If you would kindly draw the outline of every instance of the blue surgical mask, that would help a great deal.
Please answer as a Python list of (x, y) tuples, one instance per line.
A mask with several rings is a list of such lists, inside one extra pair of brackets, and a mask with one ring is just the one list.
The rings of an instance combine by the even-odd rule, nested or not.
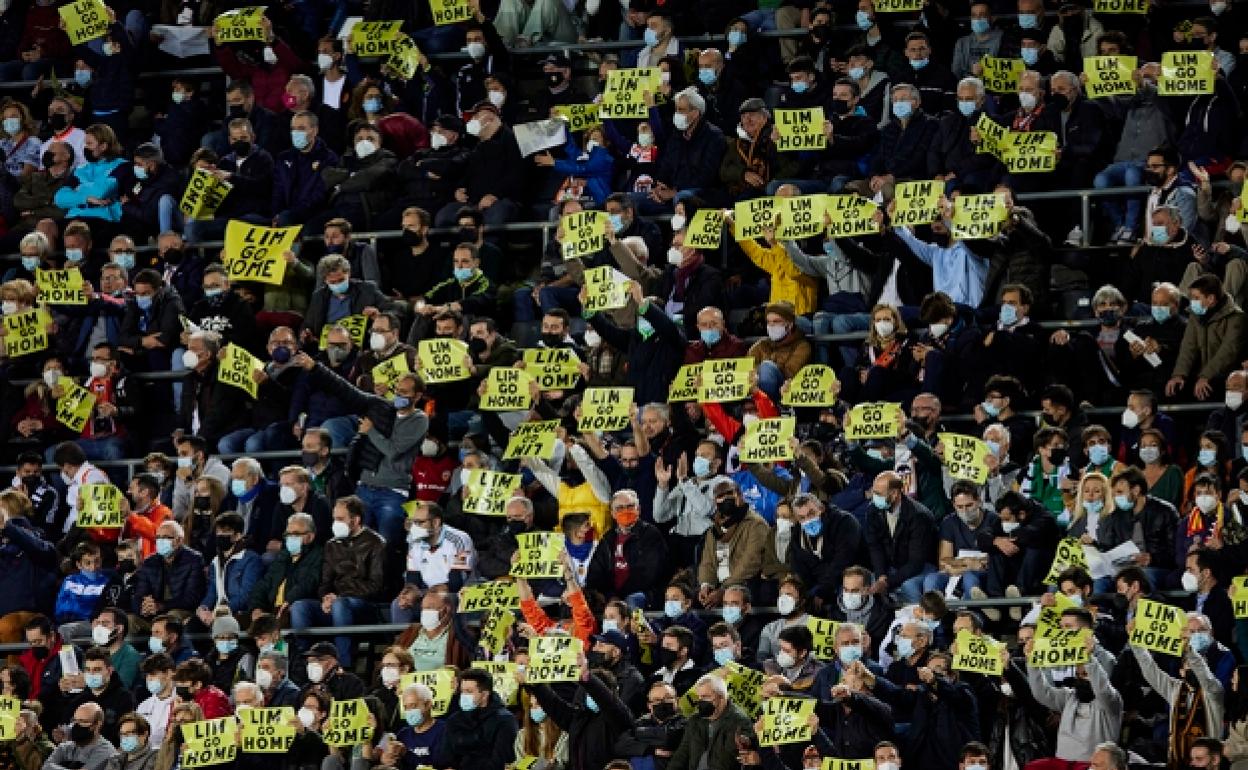
[(995, 405), (992, 400), (988, 399), (981, 403), (981, 407), (989, 417), (995, 417), (1001, 412), (1000, 408)]
[[(149, 649), (152, 653), (160, 653), (165, 651), (165, 646), (162, 639), (155, 636), (151, 636), (148, 643)], [(149, 690), (154, 694), (159, 690), (152, 690), (149, 686)], [(158, 539), (157, 544), (159, 551), (159, 541)]]
[(869, 30), (874, 24), (873, 18), (868, 11), (858, 10), (855, 15), (855, 20), (859, 29), (863, 31)]
[(791, 88), (793, 92), (799, 94), (803, 93), (808, 89), (809, 85), (807, 81), (799, 80), (791, 83)]
[(1160, 458), (1160, 449), (1155, 446), (1146, 446), (1140, 448), (1139, 452), (1140, 460), (1147, 464), (1157, 462)]
[(298, 130), (291, 130), (291, 138), (292, 146), (298, 150), (302, 150), (306, 148), (310, 142), (306, 131)]
[(886, 496), (873, 492), (871, 500), (873, 506), (879, 510), (885, 510), (889, 508), (889, 502)]
[(1038, 48), (1022, 48), (1020, 51), (1020, 55), (1025, 64), (1029, 66), (1035, 65), (1038, 61), (1040, 52)]
[(404, 721), (410, 726), (415, 727), (420, 725), (424, 720), (424, 715), (422, 709), (405, 709), (403, 713)]
[(119, 746), (122, 751), (126, 753), (131, 753), (137, 750), (139, 746), (139, 741), (137, 736), (133, 735), (128, 735), (126, 736), (121, 736)]
[(303, 541), (301, 536), (286, 536), (284, 539), (284, 544), (287, 551), (292, 555), (298, 555), (301, 553), (303, 546)]
[(150, 677), (145, 679), (145, 684), (149, 693), (155, 695), (161, 691), (163, 684), (158, 678)]
[(453, 274), (456, 280), (461, 283), (469, 281), (473, 276), (476, 271), (472, 268), (453, 268)]
[(67, 248), (65, 251), (66, 260), (71, 263), (80, 263), (83, 259), (83, 251), (79, 248)]
[(603, 633), (620, 630), (618, 621), (611, 619), (603, 619), (601, 624)]
[(1213, 644), (1213, 637), (1207, 632), (1199, 631), (1191, 634), (1189, 638), (1189, 643), (1192, 649), (1198, 653), (1203, 653)]
[(1011, 326), (1018, 322), (1018, 314), (1016, 306), (1009, 304), (1003, 304), (1000, 309), (999, 315), (999, 319), (1001, 323), (1007, 326)]
[(158, 537), (155, 542), (156, 553), (162, 557), (168, 557), (174, 552), (174, 542), (172, 538)]
[(620, 214), (609, 214), (609, 219), (613, 232), (620, 233), (625, 227), (622, 215)]
[(913, 107), (910, 101), (897, 101), (891, 103), (891, 111), (895, 118), (902, 120), (909, 118), (913, 113)]
[(1024, 29), (1033, 29), (1038, 27), (1038, 16), (1033, 13), (1025, 13), (1023, 14), (1018, 14), (1017, 19), (1019, 26)]
[(3, 121), (3, 129), (6, 134), (13, 136), (19, 133), (22, 127), (22, 123), (20, 118), (5, 118)]
[(1189, 306), (1189, 313), (1198, 317), (1203, 316), (1207, 313), (1207, 309), (1201, 302), (1192, 301)]
[(219, 654), (223, 656), (227, 656), (234, 652), (237, 648), (238, 644), (236, 640), (215, 640), (215, 647)]
[(900, 658), (907, 658), (914, 654), (914, 650), (913, 641), (906, 637), (896, 637), (895, 642), (896, 652)]
[(103, 674), (93, 673), (84, 673), (84, 682), (89, 689), (98, 690), (103, 688), (105, 683), (105, 679)]
[(857, 67), (850, 67), (847, 72), (850, 78), (856, 81), (862, 79), (865, 74), (865, 68), (859, 66)]
[(720, 341), (722, 336), (720, 331), (717, 329), (702, 329), (699, 334), (700, 338), (707, 347), (711, 347), (715, 345)]
[(1098, 514), (1103, 510), (1104, 504), (1102, 500), (1095, 500), (1093, 501), (1084, 501), (1083, 506), (1086, 512), (1093, 514)]
[(205, 288), (203, 291), (205, 297), (210, 298), (215, 298), (224, 294), (224, 288), (212, 287), (214, 288)]
[(818, 537), (822, 530), (822, 523), (821, 519), (816, 518), (802, 524), (802, 529), (805, 534), (811, 537)]
[(120, 252), (113, 256), (113, 261), (127, 271), (132, 271), (135, 266), (135, 254), (130, 252)]
[(990, 20), (986, 19), (972, 18), (970, 24), (972, 32), (977, 35), (982, 35), (988, 32), (991, 26)]
[(692, 469), (695, 476), (701, 478), (711, 475), (711, 461), (707, 458), (698, 456), (694, 458)]
[(1115, 505), (1117, 509), (1126, 511), (1132, 509), (1134, 506), (1129, 496), (1120, 494), (1114, 496)]
[(369, 98), (364, 100), (363, 104), (363, 108), (366, 113), (376, 114), (380, 112), (382, 107), (381, 100), (377, 98)]
[(148, 173), (146, 168), (136, 163), (133, 168), (133, 172), (136, 179), (141, 181), (148, 179)]
[(466, 693), (461, 693), (459, 696), (459, 706), (461, 711), (469, 712), (478, 708), (473, 695)]
[(23, 256), (21, 259), (22, 265), (25, 270), (32, 273), (37, 269), (40, 263), (39, 257), (33, 256)]
[(1089, 447), (1087, 451), (1088, 457), (1091, 463), (1095, 465), (1100, 465), (1104, 463), (1109, 459), (1110, 451), (1108, 446), (1104, 444), (1097, 444)]
[(718, 80), (718, 75), (713, 68), (699, 68), (698, 75), (700, 82), (707, 86), (712, 85)]
[(883, 452), (877, 448), (872, 448), (867, 450), (866, 449), (866, 454), (872, 459), (878, 462), (883, 462), (885, 458)]
[(1200, 449), (1197, 457), (1199, 465), (1203, 467), (1209, 467), (1215, 464), (1217, 457), (1216, 449)]
[(972, 100), (959, 100), (958, 105), (959, 111), (965, 116), (970, 117), (978, 108), (978, 104)]
[(1153, 244), (1158, 245), (1164, 245), (1169, 241), (1170, 237), (1167, 226), (1163, 225), (1152, 225), (1150, 228), (1150, 239)]
[(848, 666), (861, 659), (863, 655), (862, 647), (858, 645), (845, 645), (840, 648), (838, 652), (838, 656), (841, 662), (844, 666)]
[(332, 293), (339, 295), (345, 294), (349, 289), (349, 280), (345, 280), (337, 283), (328, 283), (326, 284)]
[(407, 409), (411, 404), (411, 399), (405, 396), (397, 395), (391, 400), (394, 407), (399, 410)]
[(746, 33), (740, 30), (734, 29), (728, 32), (727, 39), (730, 46), (734, 47), (738, 47), (744, 44), (747, 39)]
[(145, 311), (151, 309), (153, 302), (153, 297), (150, 295), (135, 295), (134, 299), (138, 308)]
[(732, 649), (728, 647), (716, 649), (713, 654), (713, 658), (718, 666), (725, 666), (729, 663), (734, 661), (734, 655)]
[(92, 81), (93, 77), (92, 71), (88, 70), (75, 70), (74, 78), (76, 83), (83, 88), (88, 87)]
[(646, 45), (652, 47), (657, 45), (659, 41), (659, 35), (655, 30), (647, 28), (644, 33), (644, 41)]
[(599, 713), (600, 708), (595, 699), (587, 694), (584, 700), (585, 705), (588, 710), (594, 713)]
[(1169, 306), (1160, 306), (1152, 305), (1150, 308), (1151, 315), (1155, 322), (1159, 323), (1163, 323), (1171, 318), (1171, 312)]
[(531, 707), (529, 712), (530, 720), (536, 724), (540, 724), (544, 722), (547, 716), (545, 711), (540, 707), (534, 706)]
[(926, 58), (922, 59), (914, 59), (910, 60), (910, 64), (914, 70), (921, 70), (927, 66), (930, 60)]
[(677, 600), (666, 600), (664, 604), (664, 614), (670, 619), (675, 619), (679, 617), (683, 614), (683, 608), (681, 602)]
[(236, 497), (241, 497), (248, 491), (245, 480), (241, 479), (233, 478), (230, 483), (230, 492)]
[(721, 614), (724, 621), (730, 624), (735, 624), (741, 621), (742, 615), (742, 611), (739, 606), (731, 605), (727, 605), (722, 608)]
[(990, 453), (994, 455), (999, 455), (1001, 450), (1001, 446), (1000, 442), (989, 440), (985, 440), (985, 443)]

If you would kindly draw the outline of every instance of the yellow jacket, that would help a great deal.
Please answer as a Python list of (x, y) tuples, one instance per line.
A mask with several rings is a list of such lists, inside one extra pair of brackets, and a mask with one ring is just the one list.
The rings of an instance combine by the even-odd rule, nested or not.
[(769, 302), (787, 301), (793, 305), (795, 312), (799, 315), (805, 315), (816, 310), (819, 285), (815, 278), (807, 275), (799, 270), (780, 243), (768, 248), (761, 246), (758, 241), (752, 239), (739, 242), (741, 247), (749, 259), (761, 269), (771, 275)]

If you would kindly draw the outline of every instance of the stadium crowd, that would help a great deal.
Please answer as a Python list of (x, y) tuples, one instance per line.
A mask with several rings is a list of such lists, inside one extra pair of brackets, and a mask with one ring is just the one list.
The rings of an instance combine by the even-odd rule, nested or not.
[[(215, 20), (235, 2), (113, 0), (102, 35), (71, 45), (93, 3), (0, 0), (0, 253), (0, 337), (30, 336), (18, 319), (37, 309), (39, 349), (4, 345), (0, 459), (17, 469), (0, 498), (0, 641), (23, 646), (0, 671), (0, 764), (22, 770), (193, 770), (185, 727), (262, 707), (289, 707), (290, 750), (274, 756), (246, 751), (214, 765), (292, 770), (815, 770), (900, 770), (1107, 770), (1248, 768), (1248, 596), (1235, 578), (1248, 574), (1248, 246), (1240, 220), (1248, 144), (1248, 14), (1235, 2), (1097, 3), (926, 0), (908, 12), (849, 0), (469, 0), (467, 21), (439, 25), (425, 0), (307, 0), (269, 5), (259, 41), (218, 43)], [(826, 193), (872, 199), (877, 234), (781, 239), (774, 219), (755, 238), (733, 239), (736, 203)], [(642, 96), (648, 119), (601, 119), (533, 150), (529, 138), (573, 108), (600, 103), (613, 69), (659, 69)], [(277, 284), (240, 279), (220, 242), (230, 224), (303, 228)], [(532, 368), (531, 350), (575, 357), (569, 387), (530, 389), (531, 409), (484, 410), (495, 371)], [(408, 78), (388, 59), (359, 56), (346, 29), (350, 17), (394, 22), (421, 50)], [(716, 400), (672, 394), (684, 365), (750, 360), (743, 398)], [(1052, 170), (1022, 174), (989, 149), (991, 129), (1056, 135)], [(1165, 53), (1210, 53), (1212, 93), (1161, 94)], [(792, 417), (791, 461), (742, 462), (750, 430), (769, 418)], [(633, 389), (622, 430), (581, 431), (587, 389)], [(956, 238), (956, 200), (996, 192), (1004, 223), (987, 238)], [(782, 151), (775, 110), (822, 109), (823, 149)], [(932, 224), (894, 225), (899, 184), (928, 179), (944, 192)], [(605, 211), (604, 248), (566, 260), (562, 216)], [(576, 639), (563, 681), (529, 681), (532, 639)], [(490, 517), (467, 510), (480, 470), (519, 474), (519, 485)], [(545, 531), (563, 535), (555, 572), (525, 579), (520, 544)], [(328, 739), (336, 706), (362, 698), (372, 735), (352, 746)], [(196, 170), (230, 186), (211, 215), (191, 218), (180, 204)], [(619, 307), (587, 311), (587, 273), (607, 266), (628, 280)], [(1093, 96), (1090, 60), (1128, 56), (1129, 94)], [(502, 460), (521, 425), (558, 422), (549, 454)], [(462, 377), (429, 382), (428, 340), (463, 343)], [(836, 372), (819, 406), (789, 406), (801, 372), (819, 364)], [(801, 739), (773, 745), (772, 703), (804, 702)], [(51, 302), (42, 275), (72, 267), (84, 278), (82, 303)], [(120, 526), (83, 526), (98, 487), (120, 487)], [(902, 406), (884, 434), (852, 439), (864, 402)], [(460, 598), (486, 585), (514, 592), (515, 607), (464, 612)], [(725, 212), (721, 245), (694, 248), (697, 212)], [(1017, 86), (988, 91), (988, 59), (1019, 59)], [(982, 484), (967, 479), (949, 434), (973, 437)], [(548, 222), (555, 236), (539, 248), (503, 224)], [(260, 359), (247, 384), (225, 376), (234, 349)], [(1134, 188), (1099, 198), (1082, 219), (1078, 190)], [(392, 642), (344, 627), (393, 623)], [(450, 667), (449, 690), (410, 676)], [(59, 407), (80, 390), (91, 396), (84, 414)], [(637, 41), (615, 54), (586, 42)], [(1072, 665), (1044, 664), (1054, 648)]]

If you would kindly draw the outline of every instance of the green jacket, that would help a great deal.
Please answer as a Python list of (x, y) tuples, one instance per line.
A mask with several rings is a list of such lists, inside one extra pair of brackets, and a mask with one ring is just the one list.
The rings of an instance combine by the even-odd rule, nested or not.
[(707, 770), (736, 770), (738, 753), (736, 738), (739, 732), (753, 733), (752, 721), (736, 704), (730, 703), (719, 719), (712, 723), (706, 719), (695, 716), (688, 720), (681, 742), (669, 761), (666, 770), (697, 770), (703, 753), (707, 752)]
[(111, 656), (111, 664), (121, 680), (123, 685), (127, 689), (133, 689), (138, 681), (139, 669), (143, 657), (129, 642), (122, 644), (118, 651)]
[(291, 555), (284, 549), (253, 587), (250, 597), (250, 607), (275, 613), (279, 608), (276, 601), (279, 586), (285, 581), (286, 585), (283, 594), (283, 604), (288, 605), (299, 599), (318, 598), (323, 562), (323, 546), (315, 543), (308, 547), (297, 562), (292, 560)]
[(1217, 383), (1235, 368), (1242, 359), (1241, 354), (1244, 349), (1245, 328), (1244, 313), (1231, 297), (1227, 296), (1207, 320), (1193, 315), (1189, 318), (1172, 376), (1192, 379), (1204, 378)]
[(314, 276), (314, 269), (301, 259), (296, 259), (293, 264), (287, 265), (282, 283), (277, 286), (265, 286), (263, 310), (271, 312), (290, 312), (306, 314)]

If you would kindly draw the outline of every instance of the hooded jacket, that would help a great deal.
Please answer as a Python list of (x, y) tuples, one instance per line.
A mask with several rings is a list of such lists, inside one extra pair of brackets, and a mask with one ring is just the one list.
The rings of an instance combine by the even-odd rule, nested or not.
[(1219, 383), (1241, 361), (1247, 332), (1244, 327), (1244, 312), (1229, 295), (1224, 295), (1219, 304), (1202, 317), (1193, 316), (1189, 319), (1180, 348), (1173, 376), (1203, 378)]
[(486, 705), (469, 711), (459, 710), (448, 716), (445, 742), (448, 755), (461, 757), (456, 770), (501, 770), (515, 760), (514, 745), (518, 729), (515, 717), (507, 710), (496, 693), (491, 692)]
[[(119, 222), (122, 214), (119, 181), (113, 172), (125, 162), (119, 157), (99, 159), (93, 162), (84, 164), (75, 169), (74, 174), (77, 184), (72, 182), (57, 189), (53, 199), (56, 206), (65, 211), (68, 218), (102, 219), (111, 222)], [(99, 206), (88, 203), (89, 198), (112, 201), (109, 205)]]

